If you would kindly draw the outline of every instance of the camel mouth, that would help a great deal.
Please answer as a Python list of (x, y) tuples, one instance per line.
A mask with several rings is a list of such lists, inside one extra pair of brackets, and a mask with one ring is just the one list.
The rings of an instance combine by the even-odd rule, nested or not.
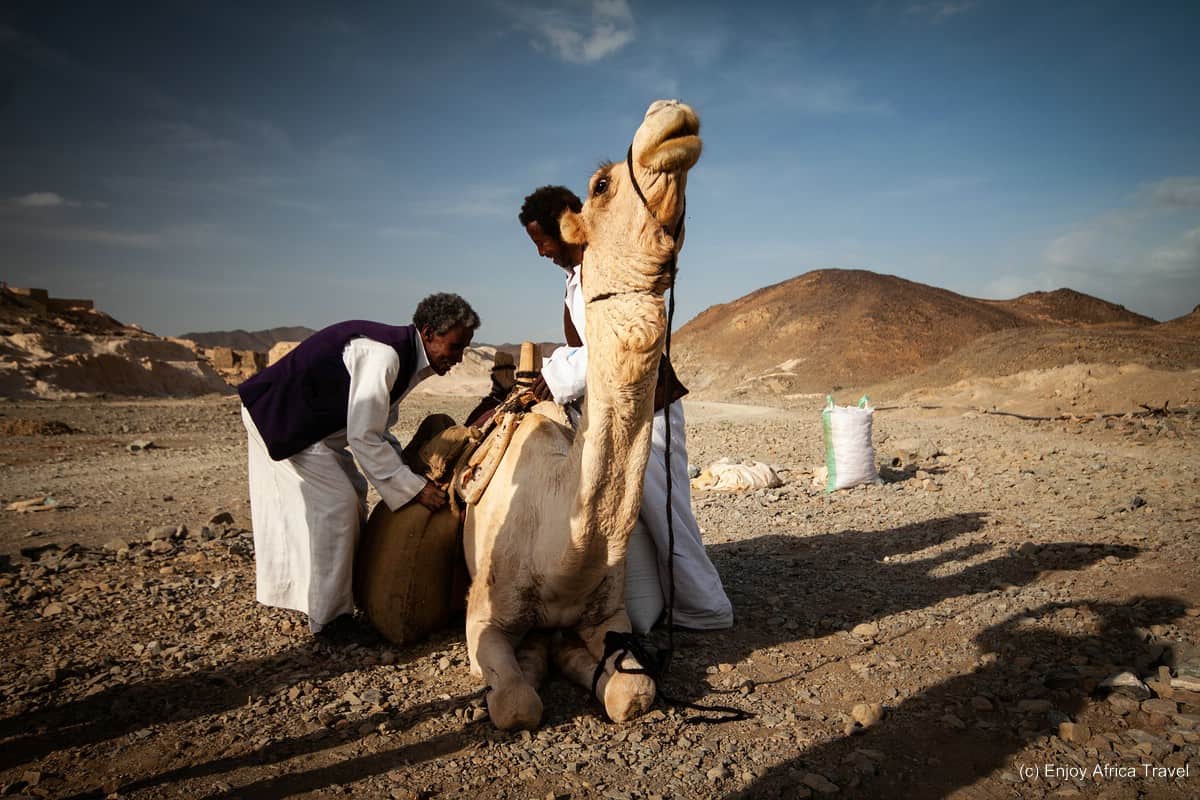
[(667, 172), (690, 168), (698, 160), (702, 146), (699, 134), (700, 125), (698, 115), (686, 104), (670, 101), (658, 101), (647, 110), (646, 118), (635, 136), (634, 151), (641, 166), (656, 172)]

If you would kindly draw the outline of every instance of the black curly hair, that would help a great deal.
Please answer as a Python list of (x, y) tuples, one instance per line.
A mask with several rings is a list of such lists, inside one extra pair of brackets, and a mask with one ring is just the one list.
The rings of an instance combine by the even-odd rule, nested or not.
[(525, 198), (519, 216), (519, 220), (522, 226), (527, 226), (532, 222), (537, 222), (542, 231), (560, 241), (562, 238), (558, 220), (562, 213), (568, 208), (577, 213), (582, 210), (582, 200), (567, 188), (562, 186), (544, 186), (537, 189)]
[(413, 323), (419, 332), (427, 326), (431, 327), (436, 335), (443, 335), (459, 324), (470, 330), (477, 330), (481, 323), (479, 316), (461, 296), (451, 293), (437, 293), (426, 297), (418, 305), (413, 316)]

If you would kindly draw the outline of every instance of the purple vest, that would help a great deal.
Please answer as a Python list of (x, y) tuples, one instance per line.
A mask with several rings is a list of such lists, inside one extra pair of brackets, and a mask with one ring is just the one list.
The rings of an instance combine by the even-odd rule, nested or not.
[(408, 385), (416, 369), (415, 346), (419, 337), (414, 326), (395, 326), (363, 320), (352, 320), (335, 324), (314, 333), (278, 362), (253, 376), (238, 386), (238, 393), (267, 447), (270, 457), (277, 461), (290, 457), (347, 426), (350, 377), (342, 358), (345, 345), (354, 338), (363, 337), (391, 346), (399, 355), (400, 369), (389, 396), (394, 404)]

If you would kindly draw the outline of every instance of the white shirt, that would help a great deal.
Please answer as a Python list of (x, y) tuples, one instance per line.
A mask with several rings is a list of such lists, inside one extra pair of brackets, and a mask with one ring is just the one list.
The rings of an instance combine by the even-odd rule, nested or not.
[(556, 403), (565, 404), (584, 396), (586, 385), (587, 359), (585, 309), (585, 302), (581, 285), (581, 266), (577, 265), (566, 274), (566, 287), (564, 301), (571, 320), (583, 344), (579, 347), (564, 346), (556, 349), (543, 365), (542, 375)]
[(399, 355), (391, 346), (360, 336), (350, 341), (343, 350), (343, 361), (350, 375), (350, 385), (346, 429), (325, 439), (326, 445), (336, 448), (348, 447), (369, 481), (379, 492), (383, 501), (394, 511), (412, 500), (425, 485), (426, 479), (412, 471), (401, 459), (402, 446), (388, 430), (397, 420), (399, 402), (421, 381), (433, 373), (423, 343), (418, 339), (415, 344), (415, 371), (407, 386), (395, 403), (391, 402), (390, 393), (399, 375), (400, 362)]

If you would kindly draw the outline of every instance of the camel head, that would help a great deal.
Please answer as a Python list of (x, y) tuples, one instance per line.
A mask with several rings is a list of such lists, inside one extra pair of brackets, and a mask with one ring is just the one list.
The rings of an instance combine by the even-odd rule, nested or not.
[(682, 221), (687, 174), (702, 153), (698, 116), (689, 106), (673, 99), (652, 102), (634, 135), (628, 159), (602, 165), (590, 179), (587, 197), (579, 214), (567, 210), (559, 220), (563, 238), (570, 243), (585, 245), (583, 268), (583, 294), (588, 306), (588, 342), (592, 341), (593, 318), (606, 317), (605, 332), (615, 336), (626, 357), (644, 355), (651, 362), (658, 358), (666, 325), (661, 297), (674, 281), (674, 258), (682, 243)]

